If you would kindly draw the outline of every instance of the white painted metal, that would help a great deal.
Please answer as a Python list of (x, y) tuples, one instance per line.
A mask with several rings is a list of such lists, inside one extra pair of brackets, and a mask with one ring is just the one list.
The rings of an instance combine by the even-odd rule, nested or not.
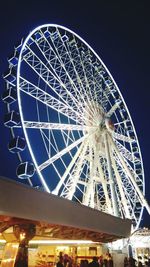
[(61, 157), (75, 147), (83, 141), (87, 136), (86, 134), (85, 136), (84, 136), (76, 141), (72, 144), (60, 151), (52, 157), (40, 165), (39, 166), (39, 170), (41, 171), (47, 167), (55, 161)]
[[(124, 100), (113, 78), (103, 62), (91, 47), (80, 37), (72, 31), (62, 26), (51, 24), (47, 24), (39, 27), (32, 31), (25, 40), (22, 46), (19, 58), (17, 72), (17, 88), (19, 109), (21, 118), (21, 123), (31, 156), (37, 170), (40, 182), (45, 190), (62, 197), (70, 199), (99, 210), (122, 217), (126, 217), (132, 219), (134, 228), (139, 227), (144, 205), (150, 213), (149, 207), (144, 197), (145, 189), (143, 164), (139, 144), (132, 120)], [(16, 126), (13, 131), (17, 130)]]
[(150, 215), (150, 208), (148, 203), (141, 192), (141, 191), (137, 185), (136, 180), (135, 182), (135, 178), (128, 167), (127, 166), (121, 155), (118, 150), (118, 149), (114, 144), (112, 140), (110, 138), (111, 142), (111, 143), (113, 147), (116, 152), (119, 159), (126, 173), (130, 179), (135, 189), (135, 190), (139, 196), (140, 200), (146, 208)]
[(105, 139), (104, 141), (105, 143), (106, 157), (108, 169), (108, 177), (110, 184), (111, 193), (112, 201), (113, 213), (115, 216), (119, 216), (119, 214), (117, 202), (117, 198), (115, 190), (115, 184), (113, 172), (111, 158), (110, 153), (110, 149), (111, 149), (109, 145), (108, 146), (108, 142), (107, 133), (105, 133), (104, 139)]
[(120, 210), (123, 210), (121, 209), (125, 210), (125, 213), (128, 219), (129, 217), (131, 220), (131, 216), (128, 208), (128, 204), (125, 194), (124, 189), (125, 191), (124, 185), (122, 181), (119, 173), (117, 167), (117, 163), (114, 158), (113, 153), (111, 150), (110, 154), (111, 152), (110, 158), (111, 156), (112, 167), (114, 171), (116, 179), (116, 180), (120, 194)]
[(94, 126), (83, 125), (63, 124), (55, 123), (39, 122), (38, 121), (36, 122), (24, 121), (25, 127), (28, 128), (35, 129), (33, 128), (38, 129), (43, 129), (58, 130), (76, 131), (78, 130), (79, 131), (89, 131), (91, 129), (95, 129), (98, 127)]

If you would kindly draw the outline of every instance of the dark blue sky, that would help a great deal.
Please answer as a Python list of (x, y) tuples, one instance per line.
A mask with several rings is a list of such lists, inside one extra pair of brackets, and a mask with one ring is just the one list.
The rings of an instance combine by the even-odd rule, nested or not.
[[(0, 68), (1, 76), (8, 66), (7, 59), (13, 52), (14, 46), (20, 41), (22, 37), (26, 37), (31, 30), (40, 25), (46, 23), (56, 23), (67, 27), (74, 31), (90, 44), (105, 63), (118, 85), (128, 107), (136, 129), (142, 153), (145, 172), (146, 192), (146, 196), (150, 204), (150, 170), (149, 166), (150, 136), (150, 123), (149, 121), (150, 109), (150, 28), (149, 1), (105, 1), (100, 0), (86, 1), (82, 0), (70, 1), (61, 0), (33, 1), (25, 1), (27, 2), (15, 1), (2, 1), (0, 8), (0, 23), (1, 27), (0, 56), (1, 61)], [(7, 148), (7, 144), (9, 140), (9, 130), (3, 126), (3, 120), (5, 108), (1, 101), (0, 108), (0, 175), (12, 178), (16, 177), (16, 165), (17, 161), (14, 155), (10, 154)], [(145, 210), (143, 218), (143, 225), (150, 225), (150, 218)], [(0, 91), (3, 92), (4, 88), (4, 83), (2, 77), (0, 77)]]

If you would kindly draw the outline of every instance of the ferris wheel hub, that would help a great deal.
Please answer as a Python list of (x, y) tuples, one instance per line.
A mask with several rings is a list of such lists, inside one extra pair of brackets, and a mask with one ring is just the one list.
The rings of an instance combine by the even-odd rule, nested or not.
[(106, 117), (105, 118), (105, 123), (106, 127), (108, 130), (109, 131), (115, 130), (113, 129), (115, 128), (114, 124), (110, 118)]

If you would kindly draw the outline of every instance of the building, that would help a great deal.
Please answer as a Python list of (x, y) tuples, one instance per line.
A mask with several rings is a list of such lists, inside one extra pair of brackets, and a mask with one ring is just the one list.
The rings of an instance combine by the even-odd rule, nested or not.
[[(103, 253), (102, 243), (108, 243), (123, 238), (129, 237), (131, 228), (131, 221), (127, 219), (122, 219), (93, 209), (54, 195), (46, 193), (14, 181), (0, 177), (0, 229), (2, 240), (6, 240), (5, 250), (10, 249), (11, 244), (17, 244), (14, 254), (16, 256), (19, 245), (22, 241), (26, 239), (26, 243), (30, 244), (29, 254), (30, 258), (36, 253), (37, 253), (38, 244), (41, 244), (41, 248), (38, 252), (46, 258), (49, 255), (50, 262), (53, 263), (62, 251), (62, 247), (66, 247), (63, 251), (64, 255), (69, 253), (77, 259), (81, 259), (87, 257), (91, 258)], [(59, 245), (60, 249), (57, 249), (57, 254), (55, 244)], [(48, 244), (50, 245), (49, 252), (44, 249), (48, 249)], [(42, 246), (42, 241), (46, 248)], [(78, 240), (81, 242), (74, 241), (72, 240)], [(66, 246), (67, 243), (68, 249)]]

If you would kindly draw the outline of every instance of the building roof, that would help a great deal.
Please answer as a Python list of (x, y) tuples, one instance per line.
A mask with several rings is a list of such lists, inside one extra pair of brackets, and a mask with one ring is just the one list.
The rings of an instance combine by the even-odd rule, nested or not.
[(137, 229), (135, 232), (134, 231), (130, 237), (130, 242), (133, 246), (135, 248), (149, 248), (150, 246), (150, 229), (146, 228), (141, 228)]
[(122, 219), (85, 206), (63, 198), (30, 187), (6, 178), (0, 177), (0, 228), (1, 232), (14, 224), (21, 223), (35, 223), (36, 225), (38, 235), (42, 235), (53, 238), (70, 239), (83, 239), (106, 243), (122, 238), (129, 237), (131, 228), (131, 221), (128, 219)]

